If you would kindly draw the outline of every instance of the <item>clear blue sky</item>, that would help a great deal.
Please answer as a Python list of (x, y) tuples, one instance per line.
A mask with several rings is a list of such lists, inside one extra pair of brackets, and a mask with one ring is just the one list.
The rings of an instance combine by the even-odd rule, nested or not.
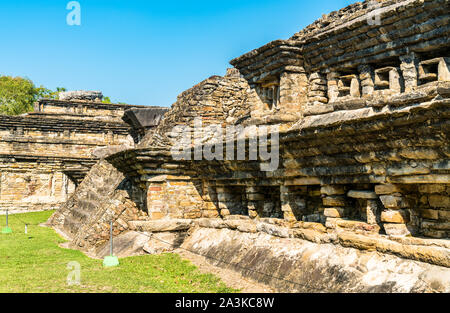
[(66, 21), (68, 0), (15, 0), (0, 2), (0, 75), (26, 76), (37, 84), (53, 89), (59, 86), (72, 90), (100, 90), (115, 102), (124, 102), (132, 104), (169, 106), (175, 101), (178, 94), (212, 75), (224, 75), (230, 60), (275, 39), (286, 39), (324, 14), (341, 8), (353, 2), (352, 0), (326, 0), (316, 1), (288, 0), (158, 1), (146, 0), (81, 0), (81, 26), (67, 26)]

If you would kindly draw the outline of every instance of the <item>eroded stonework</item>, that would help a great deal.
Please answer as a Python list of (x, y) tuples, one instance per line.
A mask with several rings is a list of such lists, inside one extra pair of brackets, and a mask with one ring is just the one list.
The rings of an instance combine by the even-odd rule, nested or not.
[(74, 191), (76, 186), (80, 184), (92, 166), (101, 158), (110, 153), (133, 147), (134, 143), (131, 134), (131, 127), (122, 120), (125, 111), (139, 106), (108, 104), (78, 100), (74, 100), (41, 100), (35, 104), (34, 112), (19, 116), (0, 116), (0, 211), (19, 212), (54, 209), (66, 201)]
[[(449, 121), (450, 87), (449, 0), (379, 0), (380, 24), (368, 22), (370, 8), (366, 0), (325, 16), (287, 40), (277, 40), (231, 61), (234, 67), (223, 77), (214, 76), (182, 93), (156, 129), (147, 133), (135, 147), (107, 156), (106, 160), (131, 183), (126, 195), (144, 214), (134, 221), (131, 216), (120, 219), (124, 230), (168, 237), (173, 233), (173, 245), (224, 258), (223, 262), (232, 262), (243, 274), (283, 290), (310, 291), (321, 287), (323, 291), (431, 291), (450, 292), (450, 212)], [(195, 160), (195, 149), (210, 149), (214, 125), (246, 127), (248, 131), (243, 138), (233, 134), (223, 139), (223, 158)], [(252, 141), (265, 143), (258, 131), (267, 126), (277, 127), (266, 142), (279, 144), (279, 167), (274, 170), (265, 170), (267, 159), (251, 157)], [(71, 226), (64, 219), (52, 225), (77, 234), (75, 243), (84, 249), (97, 249), (95, 240), (80, 242), (78, 238), (94, 238), (85, 230)], [(336, 280), (330, 285), (313, 286), (305, 283), (317, 277), (321, 273), (330, 278), (344, 272), (352, 283)], [(289, 287), (274, 279), (266, 278), (276, 272), (286, 276), (297, 285)], [(182, 152), (173, 149), (187, 135), (188, 158), (180, 158)], [(153, 236), (144, 251), (166, 250), (156, 245)], [(105, 189), (93, 187), (90, 192), (99, 198), (105, 195)], [(90, 207), (89, 214), (104, 211), (104, 205)], [(327, 258), (335, 253), (337, 266), (331, 268)], [(68, 221), (79, 211), (75, 208), (66, 212)], [(202, 121), (203, 133), (195, 133), (195, 124)], [(292, 253), (278, 249), (284, 244), (292, 247)], [(245, 159), (225, 157), (245, 152)], [(387, 258), (395, 267), (380, 265)], [(358, 263), (366, 270), (355, 274)], [(315, 251), (316, 258), (305, 252), (310, 248)], [(252, 267), (261, 272), (260, 276), (252, 274)], [(413, 280), (407, 273), (416, 268)], [(219, 236), (217, 245), (211, 236)], [(297, 270), (303, 263), (307, 268)], [(238, 146), (244, 137), (245, 145)], [(93, 219), (89, 225), (99, 224)]]

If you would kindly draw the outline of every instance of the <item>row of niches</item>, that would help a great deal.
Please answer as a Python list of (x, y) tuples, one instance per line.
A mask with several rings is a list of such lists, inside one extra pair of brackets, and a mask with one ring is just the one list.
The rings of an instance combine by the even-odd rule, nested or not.
[(327, 73), (329, 74), (314, 73), (309, 76), (308, 103), (332, 103), (348, 99), (363, 98), (369, 98), (375, 96), (381, 96), (390, 95), (413, 91), (416, 87), (439, 81), (450, 81), (450, 58), (446, 57), (435, 57), (427, 59), (412, 59), (406, 57), (379, 65), (375, 64), (363, 65), (357, 68)]
[(0, 131), (0, 140), (9, 138), (13, 137), (18, 138), (33, 138), (37, 140), (45, 138), (46, 139), (71, 139), (80, 140), (80, 143), (87, 142), (98, 141), (102, 142), (106, 140), (109, 142), (116, 141), (120, 139), (125, 136), (115, 133), (111, 131), (103, 132), (99, 131), (98, 133), (75, 131), (77, 130), (63, 130), (59, 129), (49, 130), (36, 130), (25, 128), (21, 126), (16, 126), (18, 127), (13, 127)]

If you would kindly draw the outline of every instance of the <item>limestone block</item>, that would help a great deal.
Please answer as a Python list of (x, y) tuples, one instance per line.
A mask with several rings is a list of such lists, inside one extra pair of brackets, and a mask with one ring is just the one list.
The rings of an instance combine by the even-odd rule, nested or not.
[(411, 234), (410, 230), (409, 230), (405, 224), (390, 224), (386, 223), (383, 225), (387, 235), (392, 236), (410, 236)]
[(424, 218), (429, 219), (438, 220), (439, 218), (439, 211), (437, 210), (426, 209), (422, 209), (418, 212), (420, 212), (420, 216)]
[(405, 224), (409, 222), (410, 218), (409, 219), (409, 214), (407, 211), (403, 210), (386, 210), (381, 213), (381, 221), (383, 222), (390, 223)]
[(192, 225), (192, 219), (162, 219), (164, 220), (146, 221), (130, 221), (129, 224), (131, 229), (134, 230), (149, 232), (157, 232), (176, 231), (185, 230), (189, 229)]
[(270, 235), (277, 236), (275, 237), (287, 238), (291, 237), (291, 233), (289, 229), (287, 228), (274, 225), (261, 222), (257, 223), (256, 227), (258, 232), (264, 232)]
[(445, 191), (446, 190), (446, 186), (445, 185), (435, 184), (429, 184), (425, 185), (420, 185), (419, 188), (419, 192), (429, 194), (437, 193), (441, 193)]
[(221, 228), (225, 228), (226, 226), (224, 222), (221, 218), (201, 218), (193, 221), (195, 224), (201, 227), (210, 228), (215, 228), (219, 229)]
[(332, 196), (330, 195), (342, 195), (346, 193), (345, 188), (343, 185), (324, 185), (326, 186), (322, 186), (320, 190), (321, 194)]
[(376, 239), (371, 238), (366, 236), (360, 235), (354, 233), (348, 232), (342, 232), (338, 234), (339, 243), (343, 246), (346, 247), (355, 247), (359, 249), (373, 251), (377, 250), (376, 249)]
[(439, 210), (439, 219), (442, 220), (446, 221), (450, 221), (450, 210)]
[(323, 214), (327, 217), (336, 218), (340, 218), (345, 217), (345, 209), (343, 208), (337, 207), (333, 207), (335, 208), (325, 208), (325, 209)]
[(404, 198), (400, 196), (388, 195), (382, 195), (384, 196), (380, 196), (380, 199), (383, 204), (385, 208), (390, 209), (396, 209), (407, 208), (408, 206), (408, 204)]
[(336, 228), (342, 228), (351, 231), (369, 233), (379, 233), (380, 229), (381, 228), (377, 225), (372, 225), (364, 222), (340, 219), (336, 219), (336, 220), (332, 222), (336, 225)]
[(426, 229), (422, 231), (424, 236), (438, 239), (443, 238), (448, 238), (450, 234), (450, 232), (446, 231), (443, 231), (431, 229)]
[(347, 205), (347, 203), (345, 197), (339, 196), (328, 196), (322, 199), (323, 203), (324, 206), (337, 207), (343, 207)]
[(368, 200), (366, 204), (366, 211), (367, 223), (373, 225), (378, 223), (378, 212), (379, 210), (377, 201), (373, 200)]
[(437, 222), (423, 221), (421, 226), (425, 229), (430, 229), (446, 231), (450, 231), (450, 222)]
[(202, 213), (202, 217), (207, 218), (216, 218), (220, 215), (219, 214), (218, 210), (203, 210)]
[(347, 194), (347, 196), (351, 198), (364, 199), (378, 199), (378, 197), (376, 193), (371, 191), (364, 191), (350, 190)]
[(220, 211), (220, 215), (224, 217), (230, 215), (230, 211), (227, 209), (221, 209)]
[(413, 53), (409, 53), (411, 54), (405, 55), (400, 57), (401, 63), (400, 67), (404, 81), (405, 87), (405, 92), (409, 92), (413, 90), (417, 86), (418, 82), (417, 64), (418, 62), (415, 54)]
[(426, 159), (430, 160), (437, 159), (439, 156), (437, 152), (433, 150), (429, 149), (415, 149), (408, 148), (401, 150), (399, 153), (399, 155), (405, 158), (416, 160), (419, 159)]
[(440, 60), (438, 66), (438, 80), (441, 81), (450, 81), (450, 58), (440, 58)]
[(169, 232), (162, 232), (164, 233), (153, 234), (144, 246), (143, 249), (146, 252), (150, 254), (159, 254), (168, 252), (172, 251), (180, 246), (183, 242), (187, 234), (176, 232), (177, 233)]
[(450, 198), (449, 196), (439, 195), (430, 195), (428, 198), (430, 206), (436, 208), (450, 208)]

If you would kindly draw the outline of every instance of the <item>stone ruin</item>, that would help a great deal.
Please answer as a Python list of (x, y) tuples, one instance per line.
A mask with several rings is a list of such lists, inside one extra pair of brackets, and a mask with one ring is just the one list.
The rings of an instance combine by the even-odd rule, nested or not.
[[(146, 116), (150, 130), (144, 129), (145, 122), (136, 127), (131, 116), (124, 117), (134, 129), (135, 147), (107, 155), (93, 167), (71, 197), (47, 223), (71, 239), (74, 247), (102, 255), (108, 242), (108, 222), (114, 219), (114, 234), (123, 247), (123, 255), (142, 252), (159, 253), (180, 247), (202, 255), (215, 265), (231, 269), (282, 291), (329, 292), (450, 292), (450, 224), (449, 107), (450, 101), (449, 14), (450, 0), (386, 0), (379, 1), (375, 12), (369, 1), (359, 2), (325, 16), (287, 40), (277, 40), (231, 61), (233, 66), (224, 77), (213, 76), (182, 93), (160, 121)], [(251, 152), (266, 143), (279, 149), (278, 168), (267, 171), (267, 158)], [(246, 132), (216, 140), (217, 124), (222, 127), (241, 126)], [(213, 151), (217, 158), (195, 158), (196, 151)], [(262, 136), (260, 130), (269, 128), (273, 131), (269, 137)], [(369, 19), (374, 13), (380, 19), (378, 24)], [(200, 133), (194, 128), (200, 121), (203, 127)], [(241, 153), (245, 158), (226, 158)]]
[[(42, 99), (35, 104), (33, 112), (19, 116), (0, 116), (0, 213), (7, 209), (12, 213), (53, 209), (66, 202), (94, 165), (107, 154), (135, 146), (133, 128), (122, 120), (125, 111), (139, 108), (144, 112), (153, 112), (159, 115), (165, 113), (165, 108), (111, 104), (105, 104), (94, 100), (103, 98), (100, 92), (61, 93), (59, 100)], [(146, 127), (149, 132), (156, 125)]]

